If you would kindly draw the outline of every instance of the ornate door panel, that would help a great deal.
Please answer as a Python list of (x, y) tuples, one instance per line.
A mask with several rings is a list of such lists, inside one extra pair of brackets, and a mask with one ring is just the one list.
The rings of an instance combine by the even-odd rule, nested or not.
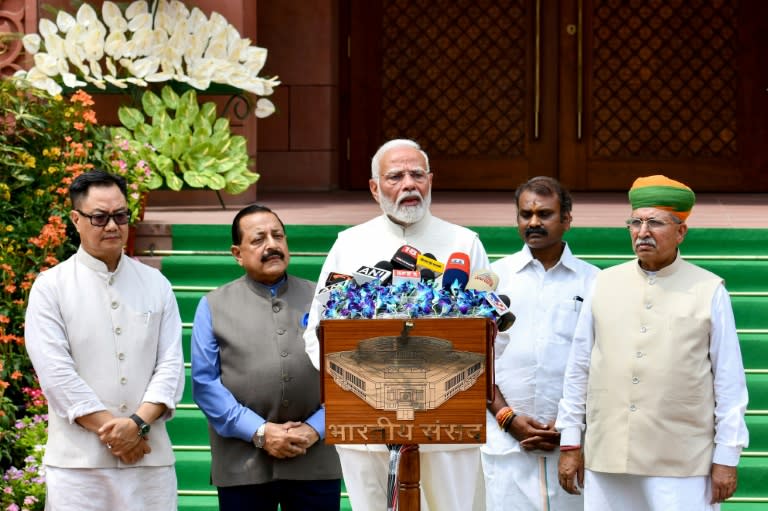
[(341, 138), (348, 146), (346, 168), (342, 165), (342, 188), (366, 188), (372, 154), (384, 140), (402, 136), (418, 140), (430, 154), (437, 189), (511, 189), (530, 176), (542, 174), (558, 177), (572, 190), (626, 190), (636, 176), (660, 171), (691, 184), (696, 190), (768, 190), (768, 156), (762, 146), (768, 141), (768, 66), (759, 65), (767, 51), (768, 2), (748, 0), (345, 0), (341, 7), (341, 32), (350, 36), (343, 46), (341, 86)]
[(768, 83), (765, 63), (761, 69), (751, 52), (766, 48), (765, 28), (760, 32), (757, 22), (765, 26), (768, 12), (763, 1), (712, 0), (595, 0), (562, 3), (561, 100), (559, 178), (573, 189), (600, 190), (625, 190), (636, 176), (658, 172), (679, 178), (698, 191), (752, 191), (768, 189), (768, 159), (764, 148), (768, 115), (765, 88)]
[[(553, 140), (557, 137), (556, 108), (546, 109), (548, 117), (535, 115), (547, 93), (551, 102), (557, 95), (556, 67), (557, 47), (550, 45), (547, 71), (542, 68), (543, 55), (535, 53), (534, 39), (542, 34), (535, 27), (536, 12), (523, 0), (384, 0), (373, 2), (352, 0), (349, 4), (350, 54), (350, 74), (342, 77), (342, 88), (347, 81), (350, 89), (342, 91), (342, 104), (349, 104), (349, 112), (342, 111), (341, 119), (350, 119), (348, 130), (342, 125), (342, 137), (349, 137), (349, 166), (342, 187), (367, 188), (371, 156), (382, 142), (392, 138), (411, 138), (420, 142), (430, 156), (430, 163), (436, 173), (434, 187), (446, 189), (490, 189), (513, 188), (529, 176), (554, 171), (557, 153), (531, 136), (535, 128), (541, 140)], [(549, 74), (547, 85), (540, 78)]]

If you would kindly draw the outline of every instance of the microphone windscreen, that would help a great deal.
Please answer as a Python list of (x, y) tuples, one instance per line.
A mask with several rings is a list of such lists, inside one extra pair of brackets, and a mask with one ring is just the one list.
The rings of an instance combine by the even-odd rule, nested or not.
[(411, 271), (416, 269), (416, 263), (417, 259), (420, 254), (420, 251), (409, 245), (402, 245), (396, 252), (391, 259), (391, 263), (394, 269), (411, 270)]
[(445, 269), (445, 265), (437, 260), (432, 253), (423, 253), (418, 256), (416, 263), (417, 269), (426, 269), (430, 270), (436, 274), (442, 274)]
[(484, 291), (486, 292), (493, 291), (497, 288), (499, 280), (498, 276), (492, 271), (485, 269), (473, 273), (469, 279), (465, 289), (469, 290)]
[(445, 266), (445, 271), (442, 278), (442, 284), (444, 288), (449, 289), (457, 282), (459, 287), (463, 290), (465, 288), (469, 278), (469, 270), (470, 266), (469, 261), (469, 257), (466, 253), (456, 252), (450, 255)]
[(381, 269), (388, 271), (390, 274), (381, 280), (381, 285), (387, 286), (391, 284), (392, 280), (392, 273), (394, 270), (394, 268), (390, 261), (379, 261), (373, 266)]
[(327, 286), (342, 282), (346, 280), (353, 280), (354, 278), (353, 276), (336, 272), (330, 272), (327, 277), (325, 282), (325, 286)]
[(436, 275), (434, 271), (430, 270), (431, 269), (422, 268), (421, 270), (420, 268), (421, 281), (426, 282), (434, 281), (436, 279)]
[[(496, 322), (498, 327), (499, 331), (506, 331), (513, 325), (516, 320), (516, 316), (510, 311), (509, 311), (499, 317)], [(508, 296), (504, 295), (498, 295), (499, 298), (508, 308), (511, 302)]]

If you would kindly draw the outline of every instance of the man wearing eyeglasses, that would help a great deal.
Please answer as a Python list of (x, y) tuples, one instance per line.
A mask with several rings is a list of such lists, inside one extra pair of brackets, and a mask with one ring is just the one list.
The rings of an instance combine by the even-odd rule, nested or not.
[(742, 449), (749, 443), (744, 417), (748, 398), (743, 366), (729, 295), (719, 277), (682, 259), (678, 248), (687, 234), (686, 220), (694, 204), (696, 195), (686, 185), (663, 176), (637, 178), (628, 194), (633, 211), (627, 223), (636, 259), (600, 272), (577, 325), (566, 373), (564, 396), (560, 404), (556, 426), (561, 431), (560, 482), (565, 490), (577, 494), (583, 486), (585, 509), (607, 511), (681, 510), (685, 511), (714, 510), (736, 491), (736, 469)]
[(184, 377), (180, 315), (170, 284), (160, 272), (122, 254), (130, 218), (126, 202), (126, 184), (124, 178), (97, 170), (79, 175), (68, 189), (73, 208), (70, 217), (81, 239), (78, 251), (64, 262), (39, 274), (31, 289), (25, 323), (26, 347), (49, 404), (49, 429), (44, 461), (46, 468), (46, 510), (87, 509), (176, 510), (177, 490), (173, 451), (165, 426), (182, 396)]
[[(432, 175), (427, 155), (415, 141), (397, 138), (382, 145), (372, 158), (370, 188), (373, 197), (379, 204), (383, 214), (364, 223), (340, 232), (323, 265), (318, 281), (317, 293), (321, 290), (329, 273), (336, 272), (351, 275), (362, 265), (372, 266), (379, 261), (388, 261), (405, 244), (424, 252), (430, 252), (438, 261), (446, 261), (453, 252), (463, 252), (469, 256), (471, 273), (489, 267), (488, 258), (477, 233), (435, 217), (430, 212)], [(421, 487), (421, 511), (467, 511), (484, 508), (484, 491), (478, 446), (458, 444), (453, 446), (435, 444), (420, 446)], [(387, 507), (388, 455), (385, 445), (345, 445), (338, 448), (345, 483), (353, 510), (358, 511), (377, 511)], [(322, 305), (315, 301), (311, 310), (308, 325), (304, 335), (308, 353), (315, 367), (319, 367), (319, 345), (315, 330), (319, 323)]]

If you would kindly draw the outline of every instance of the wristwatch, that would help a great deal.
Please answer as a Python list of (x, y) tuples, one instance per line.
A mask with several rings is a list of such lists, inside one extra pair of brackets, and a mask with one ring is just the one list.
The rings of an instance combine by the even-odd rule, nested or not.
[(255, 436), (253, 442), (256, 448), (263, 448), (265, 442), (265, 438), (266, 422), (258, 428)]
[(138, 434), (139, 437), (144, 437), (149, 433), (151, 428), (150, 424), (146, 423), (141, 417), (136, 414), (133, 414), (129, 417), (135, 422), (139, 429)]

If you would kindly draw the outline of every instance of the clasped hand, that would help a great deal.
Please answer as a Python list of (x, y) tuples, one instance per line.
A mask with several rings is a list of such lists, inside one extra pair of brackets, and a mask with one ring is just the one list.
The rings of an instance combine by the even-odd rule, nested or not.
[(124, 417), (110, 419), (98, 429), (97, 433), (101, 442), (110, 450), (111, 454), (117, 457), (124, 463), (129, 464), (133, 464), (139, 461), (147, 454), (152, 451), (145, 437), (138, 437), (136, 425), (132, 419)]
[(558, 447), (560, 439), (560, 434), (554, 429), (554, 421), (548, 424), (544, 424), (537, 421), (531, 417), (523, 415), (516, 415), (510, 426), (509, 432), (514, 438), (520, 442), (520, 446), (526, 450), (538, 450), (551, 451)]
[(291, 458), (305, 454), (312, 445), (319, 440), (319, 435), (312, 427), (305, 423), (292, 421), (280, 424), (267, 422), (265, 430), (265, 440), (263, 448), (268, 454), (276, 458)]

